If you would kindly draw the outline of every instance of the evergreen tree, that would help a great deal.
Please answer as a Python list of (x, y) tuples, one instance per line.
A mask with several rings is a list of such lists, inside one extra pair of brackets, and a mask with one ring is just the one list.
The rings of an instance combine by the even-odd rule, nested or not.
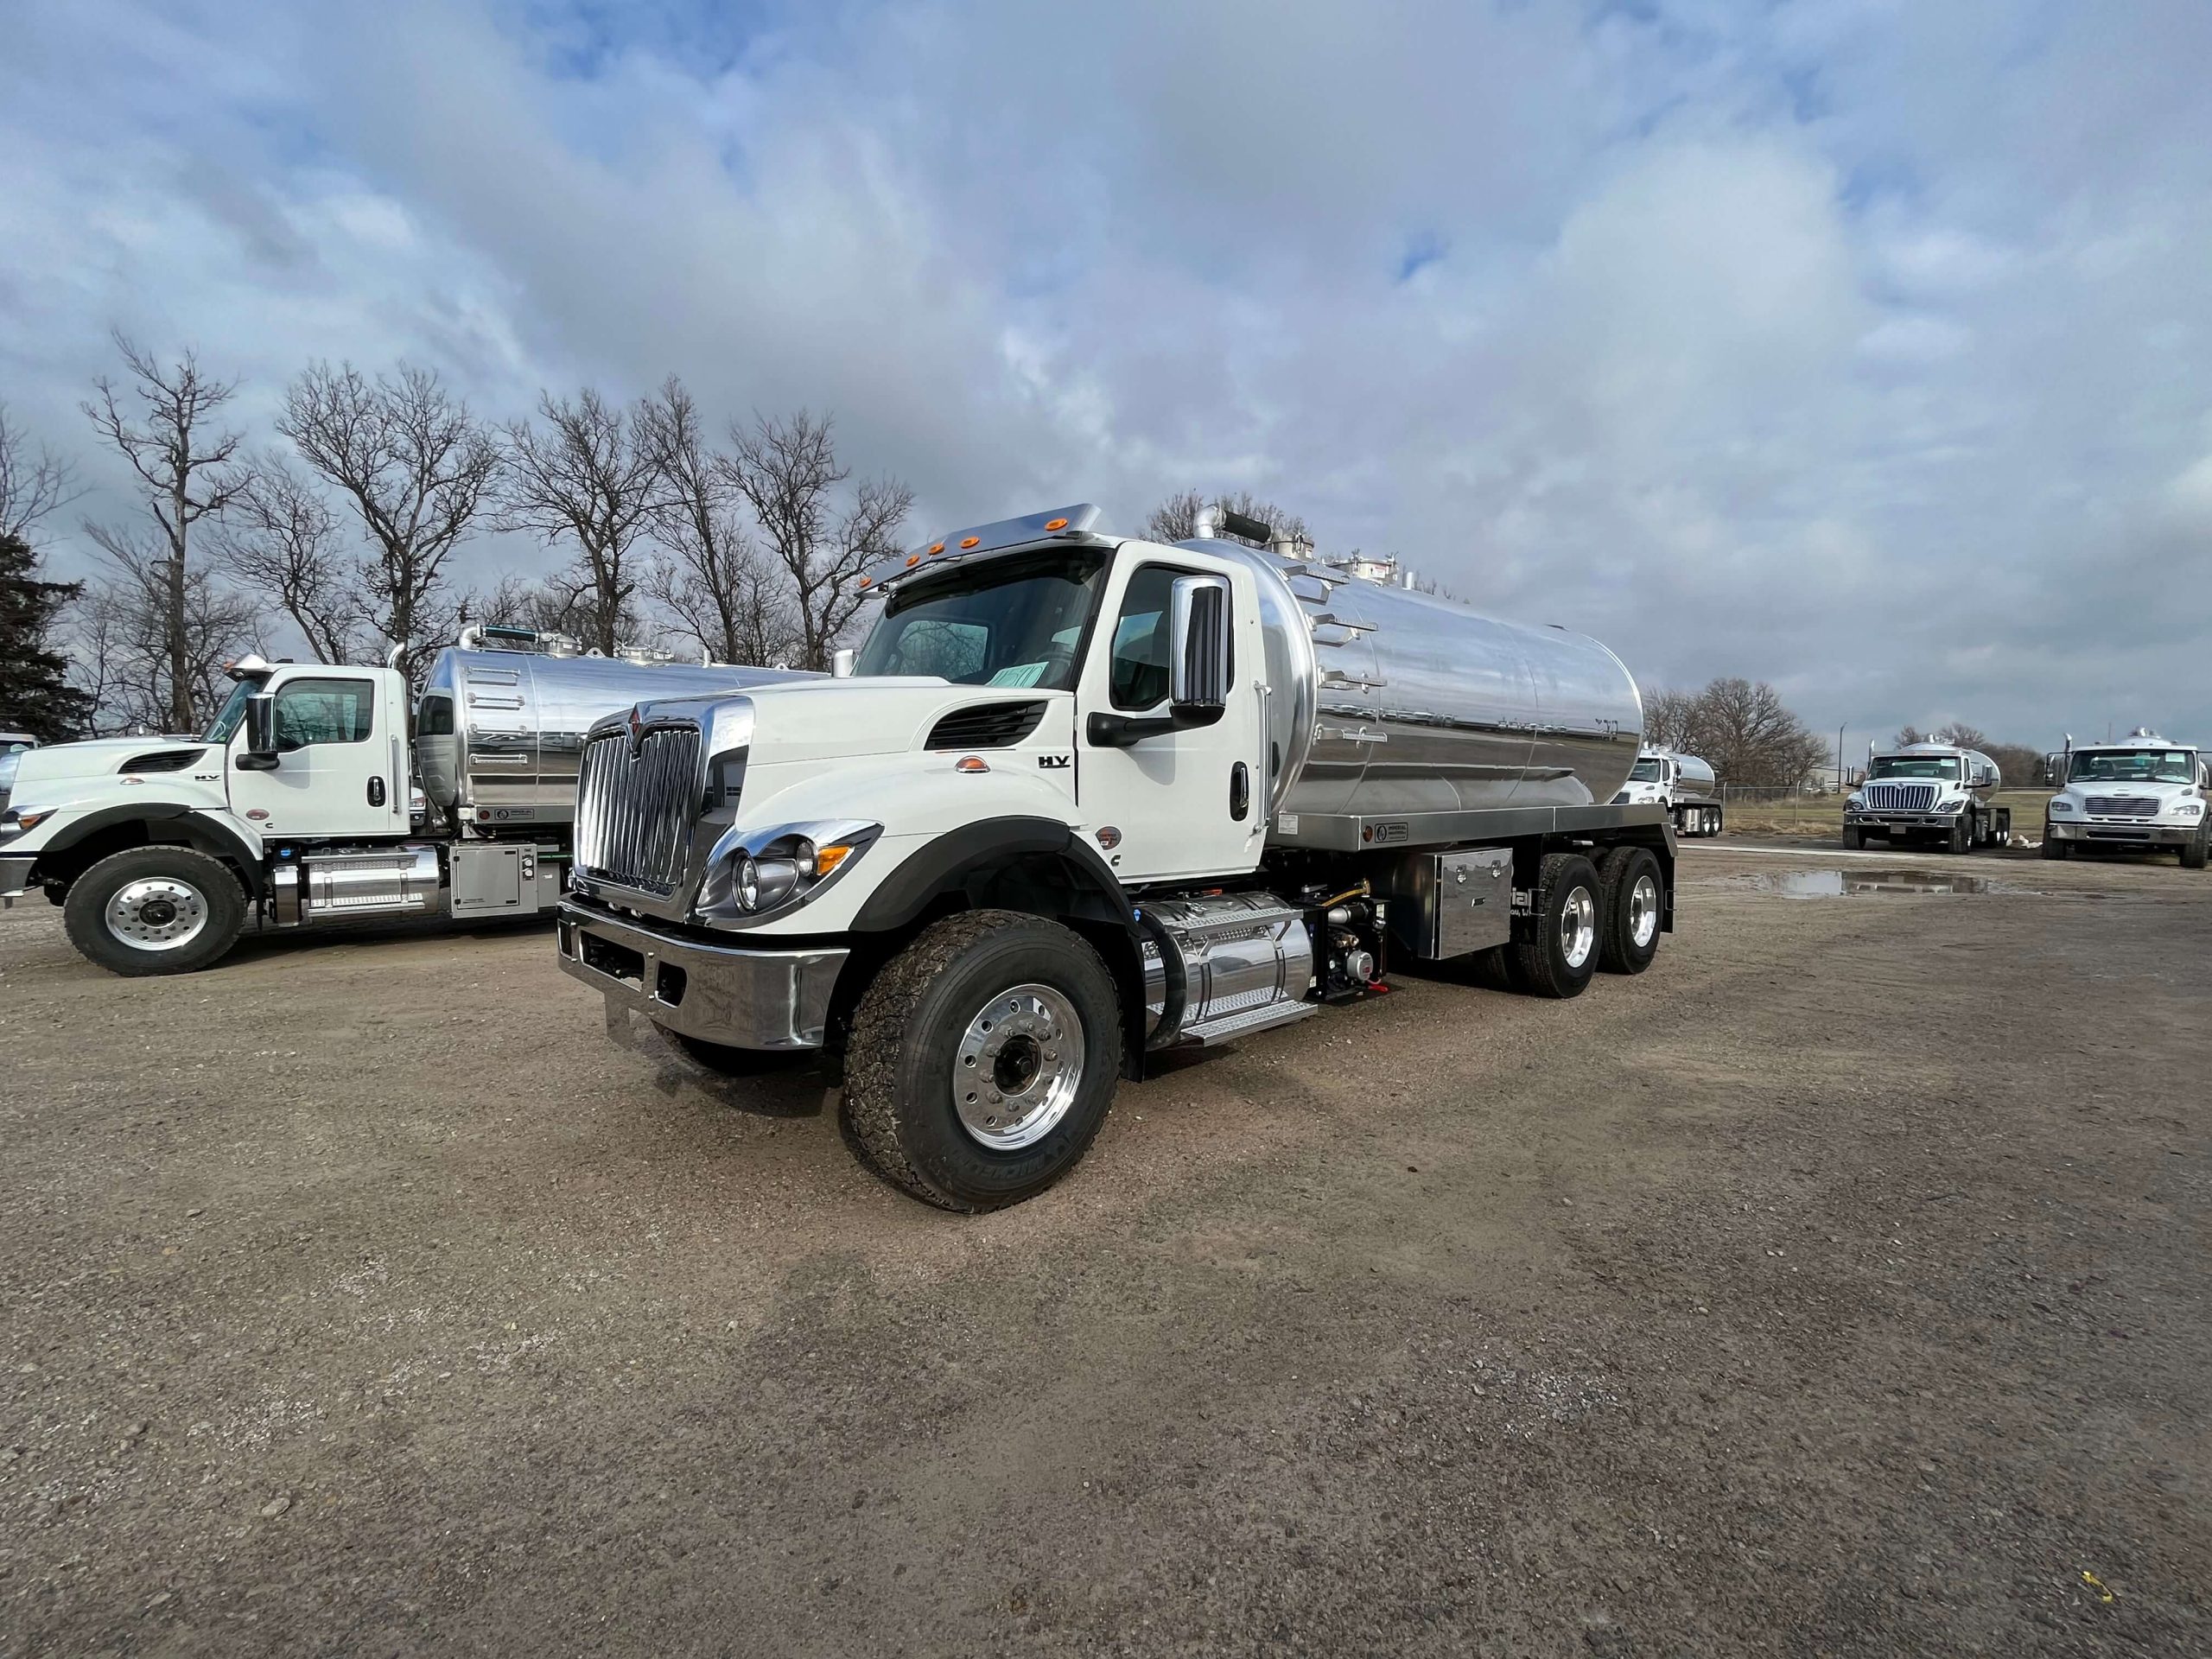
[(81, 735), (92, 715), (92, 698), (67, 682), (68, 660), (47, 645), (60, 611), (80, 592), (82, 584), (40, 581), (36, 556), (29, 543), (18, 536), (0, 536), (0, 730), (27, 732), (45, 742), (67, 741)]

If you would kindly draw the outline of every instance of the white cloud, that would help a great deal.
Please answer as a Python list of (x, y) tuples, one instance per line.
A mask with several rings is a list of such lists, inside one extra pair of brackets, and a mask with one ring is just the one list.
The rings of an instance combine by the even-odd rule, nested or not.
[(1186, 484), (1260, 489), (1299, 506), (1338, 545), (1395, 549), (1501, 612), (1592, 626), (1657, 678), (1742, 671), (1784, 683), (1809, 721), (1889, 725), (1944, 712), (2032, 741), (2139, 679), (2148, 719), (2212, 732), (2197, 625), (2142, 614), (2138, 583), (2202, 566), (2203, 432), (2212, 393), (2212, 114), (2196, 86), (2212, 11), (2190, 1), (2107, 9), (1701, 0), (1645, 7), (1124, 3), (613, 9), (476, 3), (372, 6), (46, 0), (21, 10), (0, 73), (0, 397), (54, 440), (87, 442), (75, 408), (116, 323), (246, 377), (239, 416), (259, 429), (283, 380), (311, 357), (430, 362), (496, 416), (522, 413), (541, 383), (638, 392), (675, 369), (716, 410), (833, 408), (855, 460), (914, 480), (930, 524), (1092, 496), (1122, 523)]

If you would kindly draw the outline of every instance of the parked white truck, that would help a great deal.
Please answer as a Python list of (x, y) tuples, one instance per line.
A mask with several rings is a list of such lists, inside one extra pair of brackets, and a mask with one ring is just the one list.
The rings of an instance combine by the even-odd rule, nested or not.
[(2140, 727), (2120, 741), (2075, 747), (2069, 736), (2064, 752), (2052, 759), (2062, 786), (2047, 804), (2042, 851), (2044, 858), (2061, 861), (2082, 850), (2176, 851), (2183, 868), (2205, 869), (2212, 827), (2208, 801), (2212, 784), (2203, 756), (2195, 746), (2176, 744)]
[(1942, 743), (1923, 742), (1870, 753), (1866, 780), (1847, 798), (1842, 840), (1845, 849), (1860, 849), (1871, 836), (1895, 845), (1914, 841), (1931, 841), (1955, 854), (2010, 842), (2011, 810), (1992, 804), (2002, 780), (1998, 763), (1980, 752)]
[(1669, 811), (1678, 836), (1708, 837), (1724, 833), (1724, 807), (1714, 770), (1709, 763), (1696, 756), (1662, 747), (1646, 747), (1641, 751), (1622, 790), (1614, 798), (1615, 804), (1657, 804)]
[(868, 578), (880, 609), (838, 678), (715, 698), (648, 702), (593, 728), (581, 770), (576, 861), (557, 928), (563, 969), (604, 995), (612, 1033), (649, 1020), (706, 1065), (740, 1071), (777, 1052), (842, 1049), (842, 1112), (849, 1142), (884, 1179), (931, 1204), (975, 1212), (1023, 1200), (1072, 1167), (1096, 1134), (1117, 1085), (1166, 1050), (1244, 1037), (1379, 990), (1392, 952), (1433, 963), (1491, 952), (1531, 993), (1575, 996), (1598, 968), (1641, 972), (1672, 925), (1675, 847), (1664, 809), (1613, 803), (1637, 755), (1643, 714), (1633, 677), (1602, 644), (1559, 629), (1521, 627), (1317, 560), (1302, 543), (1252, 549), (1212, 534), (1267, 535), (1236, 515), (1202, 515), (1198, 537), (1171, 546), (1107, 533), (1086, 505), (976, 527), (918, 549)]
[(67, 935), (82, 955), (118, 974), (143, 976), (192, 971), (218, 961), (244, 932), (362, 919), (437, 916), (467, 921), (551, 910), (569, 864), (576, 764), (587, 728), (601, 715), (658, 691), (687, 696), (796, 677), (766, 670), (690, 666), (574, 653), (574, 642), (512, 629), (469, 629), (435, 660), (416, 710), (410, 784), (408, 686), (397, 669), (241, 660), (231, 667), (232, 695), (198, 738), (124, 737), (58, 745), (23, 752), (0, 824), (0, 896), (8, 905), (34, 888), (63, 908)]

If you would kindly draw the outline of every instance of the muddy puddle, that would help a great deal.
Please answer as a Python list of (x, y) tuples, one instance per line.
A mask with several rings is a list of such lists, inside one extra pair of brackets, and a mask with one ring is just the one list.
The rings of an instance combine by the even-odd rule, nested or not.
[(1985, 875), (1915, 869), (1914, 868), (1812, 868), (1756, 873), (1731, 882), (1753, 891), (1794, 898), (1817, 898), (1891, 894), (2036, 894), (2044, 891), (2021, 882)]

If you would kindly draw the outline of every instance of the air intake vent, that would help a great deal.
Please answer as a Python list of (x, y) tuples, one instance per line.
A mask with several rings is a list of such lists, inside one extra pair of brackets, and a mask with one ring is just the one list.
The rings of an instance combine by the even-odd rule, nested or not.
[(1006, 747), (1019, 742), (1033, 732), (1041, 720), (1046, 705), (1040, 700), (979, 704), (959, 709), (941, 717), (930, 734), (925, 747), (933, 750)]
[(169, 772), (185, 770), (199, 760), (206, 751), (201, 748), (181, 748), (149, 752), (132, 757), (118, 768), (119, 774)]

